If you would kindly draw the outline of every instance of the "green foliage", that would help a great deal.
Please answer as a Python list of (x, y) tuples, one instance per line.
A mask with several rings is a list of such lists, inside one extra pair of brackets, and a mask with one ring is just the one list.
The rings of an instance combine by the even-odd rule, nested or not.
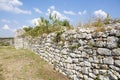
[(31, 27), (24, 27), (23, 29), (26, 31), (24, 32), (28, 32), (34, 28)]
[(0, 46), (9, 46), (10, 44), (6, 42), (0, 42)]
[[(23, 28), (25, 31), (25, 35), (35, 37), (39, 36), (45, 33), (48, 34), (53, 32), (62, 31), (64, 29), (69, 30), (67, 29), (71, 29), (71, 27), (69, 23), (69, 21), (65, 20), (62, 21), (62, 20), (57, 19), (56, 14), (53, 16), (50, 14), (49, 19), (50, 20), (48, 20), (43, 17), (41, 17), (38, 21), (38, 25), (34, 27), (31, 27)], [(59, 33), (57, 36), (57, 41), (58, 39)]]
[(57, 32), (55, 37), (54, 40), (54, 41), (58, 43), (59, 42), (62, 40), (61, 37), (61, 36), (64, 31), (60, 31), (58, 32)]

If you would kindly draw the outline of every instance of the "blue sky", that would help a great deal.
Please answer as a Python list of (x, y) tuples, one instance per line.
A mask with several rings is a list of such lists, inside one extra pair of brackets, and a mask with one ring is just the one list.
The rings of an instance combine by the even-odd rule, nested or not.
[(108, 13), (112, 18), (120, 18), (120, 0), (0, 0), (0, 37), (7, 37), (14, 36), (15, 32), (15, 30), (21, 28), (25, 26), (33, 26), (33, 24), (39, 17), (43, 16), (46, 18), (48, 18), (48, 15), (51, 10), (53, 14), (56, 13), (59, 19), (60, 18), (61, 20), (65, 19), (67, 19), (69, 20), (71, 24), (76, 25), (78, 21), (85, 22), (89, 20), (93, 17), (100, 17), (105, 18)]

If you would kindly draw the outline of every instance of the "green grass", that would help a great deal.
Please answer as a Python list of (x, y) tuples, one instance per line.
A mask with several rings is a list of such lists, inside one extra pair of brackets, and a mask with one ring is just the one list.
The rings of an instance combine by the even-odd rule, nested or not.
[(54, 70), (52, 66), (47, 63), (47, 62), (42, 59), (36, 54), (28, 50), (24, 49), (20, 49), (16, 50), (16, 49), (11, 47), (3, 46), (4, 47), (0, 47), (0, 80), (68, 80), (65, 76), (61, 74)]

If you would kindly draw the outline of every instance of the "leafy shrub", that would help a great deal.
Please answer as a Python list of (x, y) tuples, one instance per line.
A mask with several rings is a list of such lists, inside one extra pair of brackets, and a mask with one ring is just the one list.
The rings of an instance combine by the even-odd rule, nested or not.
[(49, 34), (49, 33), (53, 32), (62, 31), (64, 29), (68, 29), (66, 30), (71, 29), (71, 27), (69, 23), (69, 21), (65, 20), (62, 21), (58, 19), (55, 17), (54, 18), (50, 16), (49, 19), (50, 20), (48, 20), (43, 17), (39, 18), (41, 19), (37, 21), (40, 21), (38, 23), (40, 24), (34, 27), (31, 27), (23, 28), (25, 31), (25, 35), (32, 36), (32, 37), (36, 37), (45, 33)]
[(58, 43), (59, 42), (62, 40), (61, 37), (61, 36), (64, 31), (59, 31), (58, 33), (57, 31), (55, 38), (54, 36), (54, 41)]

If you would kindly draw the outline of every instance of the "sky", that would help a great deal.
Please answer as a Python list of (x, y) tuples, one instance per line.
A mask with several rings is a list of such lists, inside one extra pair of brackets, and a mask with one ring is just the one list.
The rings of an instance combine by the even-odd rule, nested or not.
[(53, 14), (57, 14), (57, 17), (62, 20), (66, 19), (69, 20), (70, 23), (75, 26), (78, 22), (80, 22), (84, 23), (88, 21), (89, 20), (94, 17), (98, 17), (105, 18), (107, 15), (108, 14), (113, 18), (120, 18), (120, 0), (0, 0), (0, 37), (12, 37), (15, 35), (15, 31), (18, 29), (28, 26), (34, 26), (34, 23), (36, 23), (39, 17), (46, 17), (44, 18), (48, 19), (48, 14), (49, 16), (50, 12)]

